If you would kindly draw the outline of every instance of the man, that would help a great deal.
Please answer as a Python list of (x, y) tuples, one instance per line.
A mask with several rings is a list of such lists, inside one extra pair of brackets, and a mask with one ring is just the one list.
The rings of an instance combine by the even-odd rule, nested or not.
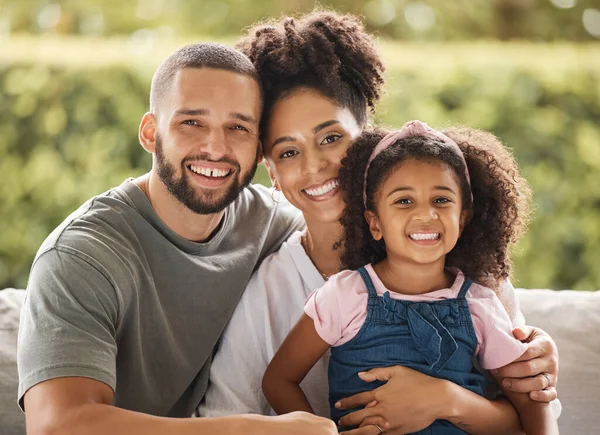
[(143, 116), (138, 135), (144, 149), (153, 154), (152, 171), (89, 200), (63, 222), (42, 244), (32, 267), (19, 333), (19, 405), (25, 410), (28, 434), (150, 434), (255, 433), (336, 433), (333, 422), (300, 412), (283, 417), (241, 416), (212, 419), (178, 419), (164, 417), (190, 417), (205, 392), (212, 352), (255, 266), (303, 224), (300, 215), (289, 206), (272, 202), (267, 188), (249, 185), (261, 155), (257, 136), (261, 110), (261, 92), (254, 67), (244, 55), (219, 44), (197, 44), (181, 48), (166, 59), (153, 76), (150, 98), (150, 112)]

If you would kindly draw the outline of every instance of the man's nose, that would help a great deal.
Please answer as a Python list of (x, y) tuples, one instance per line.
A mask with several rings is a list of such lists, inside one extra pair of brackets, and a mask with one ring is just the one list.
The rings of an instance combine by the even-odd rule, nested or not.
[(203, 145), (203, 151), (210, 155), (212, 159), (217, 160), (222, 157), (228, 154), (229, 150), (229, 145), (227, 140), (227, 136), (223, 129), (211, 129), (208, 135), (204, 138)]

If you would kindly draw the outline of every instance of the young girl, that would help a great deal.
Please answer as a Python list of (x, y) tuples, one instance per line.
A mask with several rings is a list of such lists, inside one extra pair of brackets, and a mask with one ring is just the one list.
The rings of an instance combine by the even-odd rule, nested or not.
[[(352, 410), (340, 411), (335, 405), (341, 398), (379, 387), (381, 383), (365, 383), (359, 377), (360, 373), (374, 367), (402, 365), (459, 385), (478, 394), (483, 394), (484, 378), (473, 367), (474, 356), (483, 369), (493, 370), (517, 359), (525, 351), (525, 345), (513, 338), (511, 321), (497, 294), (499, 282), (507, 279), (510, 271), (508, 248), (519, 238), (525, 226), (529, 193), (528, 185), (518, 174), (516, 164), (509, 151), (490, 134), (470, 129), (451, 129), (445, 135), (418, 121), (411, 121), (398, 131), (377, 130), (363, 133), (349, 150), (340, 170), (339, 179), (346, 203), (341, 221), (344, 228), (342, 261), (349, 270), (334, 275), (308, 298), (303, 316), (287, 337), (269, 365), (263, 379), (263, 392), (276, 413), (312, 410), (299, 384), (314, 364), (330, 347), (329, 380), (331, 415), (335, 422)], [(530, 401), (528, 395), (504, 391), (520, 414), (522, 425), (527, 434), (558, 433), (556, 422), (547, 404)], [(422, 434), (463, 434), (463, 430), (446, 420), (435, 420)], [(381, 427), (373, 425), (373, 433), (385, 432)]]

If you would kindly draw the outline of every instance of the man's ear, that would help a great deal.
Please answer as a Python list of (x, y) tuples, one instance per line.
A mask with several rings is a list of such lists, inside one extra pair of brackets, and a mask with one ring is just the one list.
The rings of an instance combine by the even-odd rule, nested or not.
[(265, 158), (264, 163), (267, 169), (269, 177), (275, 190), (281, 191), (281, 187), (278, 182), (275, 176), (274, 172), (272, 168), (266, 159)]
[[(260, 162), (264, 159), (264, 157), (262, 141), (259, 140), (258, 142), (257, 161)], [(266, 161), (265, 162), (266, 164)]]
[(367, 222), (372, 236), (374, 240), (381, 240), (383, 236), (382, 233), (377, 215), (371, 210), (367, 210), (364, 212), (364, 216)]
[(468, 209), (470, 210), (463, 210), (461, 213), (459, 224), (459, 232), (461, 236), (465, 227), (470, 223), (472, 219), (474, 214), (472, 209)]
[(155, 153), (156, 147), (156, 136), (157, 132), (156, 123), (156, 118), (154, 114), (148, 111), (143, 117), (140, 124), (138, 133), (139, 141), (142, 146), (147, 152), (151, 153)]

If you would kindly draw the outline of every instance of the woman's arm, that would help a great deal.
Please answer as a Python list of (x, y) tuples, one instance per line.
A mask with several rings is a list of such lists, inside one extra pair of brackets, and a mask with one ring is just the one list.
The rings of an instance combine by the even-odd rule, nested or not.
[(557, 398), (556, 384), (558, 377), (559, 359), (556, 344), (546, 332), (538, 328), (525, 326), (514, 329), (513, 333), (515, 337), (527, 345), (527, 349), (521, 357), (509, 364), (494, 371), (493, 375), (503, 379), (502, 386), (505, 390), (520, 393), (529, 393), (529, 397), (533, 400), (541, 402), (551, 402)]
[[(503, 391), (518, 411), (523, 428), (527, 435), (559, 435), (558, 427), (556, 419), (553, 414), (549, 403), (533, 401), (527, 393), (517, 393), (503, 388)], [(496, 376), (496, 380), (500, 386), (502, 379)]]
[(303, 314), (298, 323), (294, 326), (269, 364), (263, 378), (262, 383), (263, 392), (269, 403), (278, 415), (295, 411), (305, 411), (313, 413), (312, 408), (299, 385), (309, 371), (328, 349), (330, 345), (321, 338), (316, 331), (313, 320), (307, 315)]
[[(501, 284), (502, 294), (502, 300), (513, 323), (516, 327), (513, 331), (514, 337), (527, 345), (527, 351), (514, 362), (498, 370), (499, 377), (504, 378), (504, 388), (516, 392), (529, 393), (532, 400), (543, 402), (550, 402), (557, 398), (556, 386), (558, 375), (558, 351), (555, 343), (550, 336), (543, 330), (525, 325), (525, 319), (520, 310), (520, 304), (514, 288), (509, 279)], [(541, 373), (546, 373), (551, 382), (549, 387), (547, 379)]]
[(360, 429), (347, 432), (348, 435), (360, 435), (370, 433), (365, 426), (375, 424), (393, 431), (399, 429), (399, 433), (409, 433), (418, 431), (430, 425), (436, 419), (448, 420), (469, 434), (522, 434), (517, 412), (509, 402), (502, 399), (490, 401), (466, 389), (448, 381), (431, 377), (409, 368), (401, 366), (374, 369), (359, 375), (366, 382), (379, 380), (387, 383), (372, 391), (361, 393), (339, 401), (339, 409), (350, 409), (356, 407), (370, 406), (342, 417), (339, 426), (352, 426), (361, 425)]

